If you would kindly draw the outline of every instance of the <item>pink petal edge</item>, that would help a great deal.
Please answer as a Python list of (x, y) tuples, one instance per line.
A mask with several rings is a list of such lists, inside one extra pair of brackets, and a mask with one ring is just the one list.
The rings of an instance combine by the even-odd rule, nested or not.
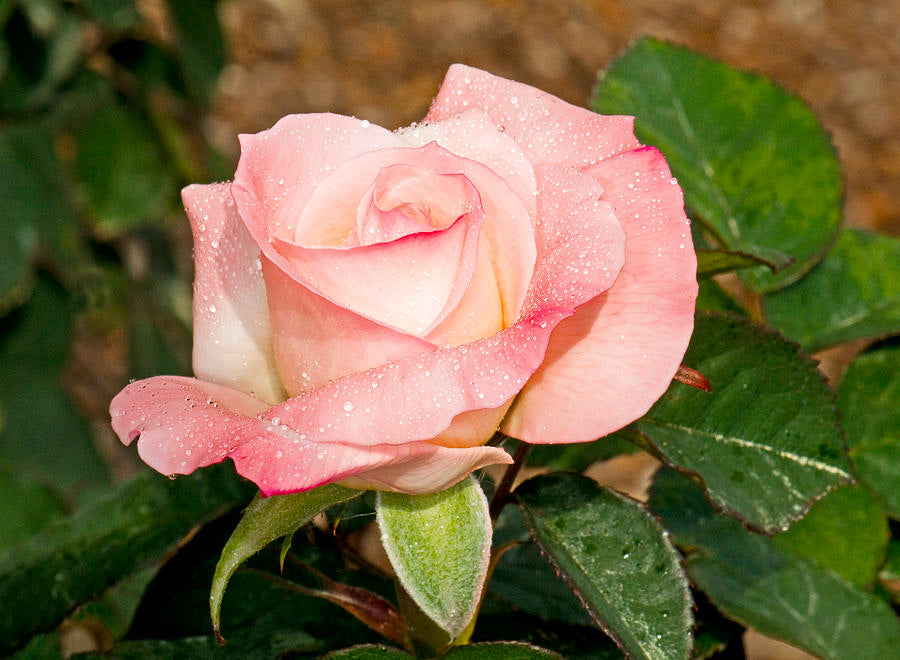
[(633, 117), (621, 116), (604, 116), (570, 104), (552, 95), (525, 84), (513, 81), (461, 64), (453, 64), (449, 69), (424, 121), (439, 122), (472, 108), (482, 109), (508, 134), (514, 138), (534, 166), (561, 164), (582, 169), (606, 158), (641, 146), (633, 134)]
[(662, 155), (654, 147), (644, 147), (601, 162), (588, 171), (605, 187), (604, 199), (611, 203), (626, 232), (626, 254), (624, 267), (613, 288), (578, 309), (576, 315), (562, 322), (553, 334), (544, 363), (517, 398), (501, 429), (505, 433), (530, 443), (588, 442), (618, 429), (640, 417), (665, 392), (682, 359), (692, 333), (695, 298), (697, 294), (696, 265), (688, 221), (684, 214), (682, 195)]

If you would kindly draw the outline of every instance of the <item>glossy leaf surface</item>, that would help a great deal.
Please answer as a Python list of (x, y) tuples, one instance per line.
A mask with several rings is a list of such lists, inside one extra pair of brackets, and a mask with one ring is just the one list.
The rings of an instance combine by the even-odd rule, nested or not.
[(824, 568), (828, 568), (858, 587), (865, 588), (874, 582), (878, 566), (884, 554), (889, 535), (888, 523), (884, 512), (876, 496), (865, 486), (846, 486), (833, 491), (814, 504), (806, 516), (794, 523), (789, 530), (773, 537), (776, 546), (780, 549), (812, 560)]
[(695, 217), (715, 236), (722, 247), (743, 252), (773, 263), (792, 257), (793, 264), (773, 275), (767, 267), (750, 270), (745, 281), (759, 292), (779, 288), (797, 279), (822, 256), (839, 227), (841, 207), (841, 178), (835, 152), (825, 131), (802, 101), (761, 76), (741, 72), (690, 50), (647, 37), (636, 42), (602, 77), (592, 107), (600, 113), (636, 116), (636, 133), (641, 141), (659, 147), (684, 189), (686, 203)]
[(598, 485), (589, 478), (572, 473), (535, 477), (518, 487), (515, 493), (532, 533), (544, 553), (576, 593), (596, 620), (630, 657), (651, 659), (688, 658), (692, 646), (691, 629), (692, 623), (690, 595), (679, 557), (659, 524), (640, 503)]
[(838, 402), (842, 415), (842, 423), (856, 468), (862, 480), (869, 484), (880, 496), (888, 513), (896, 519), (900, 519), (900, 403), (900, 346), (890, 345), (863, 354), (851, 363), (840, 384)]
[(900, 239), (849, 228), (842, 233), (836, 245), (806, 277), (785, 289), (766, 296), (764, 304), (768, 322), (802, 345), (809, 352), (839, 343), (867, 337), (881, 337), (900, 333)]
[(677, 383), (634, 426), (648, 436), (671, 466), (699, 475), (714, 502), (754, 527), (769, 531), (784, 529), (804, 512), (811, 502), (839, 484), (851, 481), (851, 470), (837, 426), (837, 416), (832, 394), (812, 361), (773, 332), (733, 316), (699, 313), (690, 345), (683, 361), (702, 373), (712, 384), (711, 394)]
[(686, 564), (692, 582), (707, 594), (716, 606), (731, 618), (764, 634), (800, 647), (820, 657), (835, 660), (891, 657), (900, 646), (900, 621), (885, 601), (853, 585), (831, 571), (783, 550), (770, 538), (748, 531), (738, 521), (716, 513), (704, 498), (702, 489), (670, 470), (660, 470), (651, 491), (650, 506), (674, 535), (676, 543), (690, 549)]

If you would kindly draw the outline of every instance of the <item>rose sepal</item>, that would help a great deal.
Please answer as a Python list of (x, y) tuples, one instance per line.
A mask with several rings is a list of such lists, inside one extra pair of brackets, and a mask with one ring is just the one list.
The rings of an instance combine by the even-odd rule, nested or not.
[(319, 513), (330, 507), (347, 501), (361, 495), (364, 491), (348, 489), (333, 483), (306, 492), (268, 497), (257, 495), (244, 512), (242, 518), (224, 547), (215, 569), (210, 596), (210, 611), (216, 638), (221, 643), (225, 642), (220, 630), (221, 606), (227, 584), (238, 567), (248, 558), (276, 539), (292, 534)]
[(437, 651), (449, 645), (464, 631), (476, 612), (487, 575), (492, 537), (492, 530), (487, 499), (477, 481), (471, 475), (451, 488), (428, 495), (410, 495), (378, 491), (376, 499), (376, 514), (384, 547), (396, 575), (401, 608), (411, 637), (410, 644), (413, 648), (427, 647)]

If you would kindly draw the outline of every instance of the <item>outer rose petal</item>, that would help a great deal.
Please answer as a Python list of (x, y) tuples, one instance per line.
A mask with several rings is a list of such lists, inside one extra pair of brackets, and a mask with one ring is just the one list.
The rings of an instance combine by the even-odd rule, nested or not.
[(450, 67), (426, 117), (425, 122), (439, 122), (472, 108), (484, 109), (505, 132), (513, 137), (535, 166), (551, 164), (563, 164), (581, 169), (611, 156), (641, 146), (633, 134), (633, 117), (615, 116), (603, 116), (567, 103), (538, 89), (460, 64), (455, 64)]
[(194, 236), (195, 277), (193, 315), (194, 321), (193, 372), (201, 379), (235, 388), (270, 403), (282, 401), (286, 397), (275, 363), (265, 285), (262, 275), (259, 248), (238, 216), (227, 184), (191, 185), (183, 190), (182, 196)]
[(612, 432), (640, 417), (665, 392), (686, 350), (693, 326), (694, 303), (697, 294), (696, 263), (680, 188), (674, 182), (663, 156), (653, 147), (644, 147), (596, 164), (589, 171), (605, 188), (604, 199), (611, 203), (627, 234), (625, 265), (612, 289), (583, 306), (554, 331), (545, 361), (517, 399), (501, 430), (509, 435), (533, 443), (585, 442)]
[(535, 233), (539, 261), (522, 313), (545, 307), (549, 301), (575, 309), (611, 287), (616, 280), (625, 260), (625, 235), (611, 206), (601, 199), (605, 190), (595, 179), (574, 169), (561, 166), (549, 166), (536, 169), (541, 191), (538, 202), (538, 222)]
[(352, 443), (321, 445), (285, 445), (282, 438), (266, 435), (244, 445), (231, 456), (239, 473), (259, 484), (264, 496), (290, 493), (304, 490), (335, 481), (352, 488), (391, 490), (414, 494), (432, 493), (448, 488), (476, 469), (493, 464), (508, 464), (513, 462), (506, 452), (496, 447), (447, 448), (423, 442), (393, 445), (360, 446)]
[(450, 449), (420, 442), (396, 446), (388, 445), (360, 446), (353, 443), (316, 443), (273, 420), (264, 420), (254, 416), (266, 405), (238, 392), (209, 383), (181, 377), (157, 377), (131, 385), (115, 398), (111, 407), (113, 426), (125, 443), (130, 443), (140, 429), (139, 454), (147, 464), (165, 474), (186, 474), (197, 468), (229, 458), (233, 459), (239, 473), (258, 484), (264, 496), (307, 490), (323, 484), (353, 477), (353, 481), (344, 482), (351, 487), (378, 487), (410, 493), (429, 493), (449, 487), (473, 470), (491, 464), (512, 462), (503, 450), (492, 447)]

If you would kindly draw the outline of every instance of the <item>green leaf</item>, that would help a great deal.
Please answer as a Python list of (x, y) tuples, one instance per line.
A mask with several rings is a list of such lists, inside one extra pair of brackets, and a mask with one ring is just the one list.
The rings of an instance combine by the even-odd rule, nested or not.
[(0, 315), (26, 299), (33, 283), (32, 260), (40, 242), (54, 243), (59, 235), (77, 226), (77, 219), (67, 200), (67, 196), (53, 147), (53, 135), (47, 127), (38, 123), (23, 123), (0, 130), (0, 195), (0, 225), (4, 230), (4, 240), (0, 242)]
[(800, 343), (809, 351), (816, 351), (831, 345), (865, 337), (880, 337), (900, 333), (900, 239), (849, 228), (843, 232), (834, 248), (805, 278), (785, 289), (767, 295), (763, 301), (769, 323)]
[(137, 9), (135, 0), (85, 0), (84, 4), (91, 15), (105, 27), (112, 30), (121, 31), (134, 27), (142, 21), (141, 16)]
[(491, 526), (486, 497), (475, 479), (470, 476), (449, 489), (429, 495), (408, 495), (399, 493), (379, 492), (376, 499), (376, 512), (384, 547), (400, 583), (406, 592), (423, 612), (454, 639), (462, 632), (475, 613), (485, 581), (491, 545)]
[(533, 645), (519, 642), (487, 642), (454, 647), (443, 657), (447, 659), (492, 660), (555, 660), (563, 658), (559, 654)]
[(412, 658), (413, 657), (404, 651), (396, 648), (372, 644), (361, 645), (335, 651), (323, 656), (322, 660), (396, 660)]
[(258, 495), (246, 510), (240, 522), (223, 549), (215, 570), (209, 602), (212, 621), (217, 634), (219, 630), (221, 606), (227, 584), (238, 567), (248, 558), (276, 539), (291, 534), (311, 520), (317, 514), (334, 505), (359, 496), (363, 491), (351, 490), (332, 483), (306, 492), (265, 498)]
[(795, 263), (774, 275), (765, 267), (746, 272), (745, 281), (757, 291), (775, 290), (797, 279), (819, 259), (838, 230), (841, 208), (841, 175), (835, 152), (826, 133), (803, 102), (761, 76), (743, 73), (690, 50), (644, 37), (610, 67), (601, 80), (592, 107), (600, 113), (635, 115), (635, 133), (643, 141), (661, 149), (685, 192), (686, 204), (723, 247), (777, 262), (786, 253)]
[(76, 303), (56, 283), (41, 276), (28, 303), (3, 319), (0, 328), (0, 413), (4, 421), (0, 434), (0, 469), (51, 488), (71, 503), (79, 494), (92, 487), (105, 486), (108, 479), (103, 463), (95, 450), (89, 428), (77, 412), (61, 385), (62, 370), (68, 353), (70, 336), (75, 321)]
[[(499, 561), (489, 583), (489, 589), (491, 593), (517, 609), (540, 617), (546, 620), (562, 621), (574, 625), (588, 626), (595, 625), (593, 620), (578, 598), (547, 562), (534, 542), (527, 542), (506, 551)], [(536, 589), (534, 585), (540, 585), (540, 589)]]
[(696, 309), (700, 310), (713, 311), (738, 314), (742, 316), (746, 316), (746, 312), (736, 300), (729, 294), (713, 279), (700, 279), (698, 296), (696, 302)]
[(772, 538), (777, 548), (815, 561), (819, 565), (833, 571), (858, 587), (865, 588), (873, 583), (889, 537), (888, 523), (884, 512), (878, 501), (868, 488), (856, 486), (849, 486), (836, 489), (814, 505), (806, 516), (793, 524), (789, 530)]
[(783, 262), (776, 264), (765, 260), (757, 256), (735, 251), (707, 249), (697, 249), (697, 278), (704, 278), (727, 272), (763, 265), (775, 271), (788, 265), (788, 263)]
[(691, 647), (691, 601), (688, 585), (676, 553), (658, 523), (641, 504), (598, 485), (589, 478), (573, 474), (559, 474), (533, 478), (518, 487), (515, 494), (536, 540), (550, 561), (564, 577), (597, 621), (631, 658), (688, 658)]
[(166, 4), (174, 20), (177, 43), (184, 75), (188, 88), (201, 103), (206, 102), (216, 87), (219, 75), (226, 62), (227, 56), (224, 37), (217, 13), (218, 0), (197, 0), (188, 3), (176, 0), (168, 0)]
[(142, 117), (124, 105), (112, 103), (99, 109), (77, 136), (76, 173), (85, 190), (87, 198), (96, 221), (95, 230), (100, 237), (114, 237), (150, 219), (163, 215), (175, 199), (175, 181), (151, 127)]
[(231, 466), (213, 466), (173, 482), (155, 473), (143, 473), (67, 519), (51, 525), (34, 537), (13, 556), (0, 563), (0, 602), (17, 604), (0, 609), (0, 652), (11, 650), (35, 634), (54, 627), (77, 606), (93, 598), (117, 580), (132, 573), (147, 563), (163, 558), (197, 525), (247, 501), (250, 489), (246, 482), (236, 476)]
[(676, 382), (635, 426), (649, 438), (669, 465), (699, 476), (715, 504), (753, 527), (770, 532), (784, 529), (807, 509), (810, 503), (841, 483), (852, 481), (851, 468), (839, 433), (833, 395), (812, 361), (775, 333), (740, 318), (701, 312), (697, 317), (692, 340), (683, 361), (703, 374), (712, 384), (711, 394)]
[[(518, 540), (520, 544), (505, 551), (497, 562), (488, 584), (488, 592), (521, 611), (538, 616), (545, 620), (554, 620), (582, 626), (596, 625), (576, 595), (543, 558), (538, 547), (531, 538), (521, 511), (516, 507), (505, 507), (494, 526), (494, 547)], [(540, 589), (535, 589), (534, 585), (540, 585)], [(508, 607), (504, 606), (503, 611), (508, 611)]]
[(0, 509), (3, 513), (0, 517), (0, 560), (4, 559), (16, 545), (25, 541), (49, 523), (63, 517), (65, 513), (64, 507), (57, 495), (47, 488), (26, 479), (0, 472)]
[(650, 506), (676, 538), (677, 543), (693, 550), (686, 563), (688, 572), (695, 585), (706, 593), (715, 605), (731, 618), (768, 636), (783, 640), (828, 660), (849, 660), (893, 657), (900, 646), (900, 622), (885, 601), (857, 588), (834, 573), (794, 554), (782, 551), (772, 539), (749, 531), (736, 520), (716, 513), (705, 500), (701, 487), (666, 469), (658, 472), (651, 491)]
[(37, 2), (33, 1), (21, 2), (19, 11), (14, 11), (3, 27), (3, 41), (7, 42), (10, 56), (0, 84), (0, 112), (26, 115), (48, 104), (61, 86), (81, 67), (83, 51), (83, 22), (59, 2)]
[(240, 660), (269, 660), (293, 653), (314, 651), (318, 648), (316, 640), (302, 631), (290, 630), (283, 627), (277, 628), (263, 624), (231, 634), (226, 646), (219, 646), (214, 636), (200, 636), (171, 640), (142, 640), (121, 642), (108, 651), (77, 656), (82, 660), (155, 660), (162, 658), (216, 658)]
[(900, 346), (893, 345), (875, 349), (856, 358), (848, 368), (840, 384), (838, 401), (850, 451), (859, 476), (879, 494), (889, 515), (900, 520)]

